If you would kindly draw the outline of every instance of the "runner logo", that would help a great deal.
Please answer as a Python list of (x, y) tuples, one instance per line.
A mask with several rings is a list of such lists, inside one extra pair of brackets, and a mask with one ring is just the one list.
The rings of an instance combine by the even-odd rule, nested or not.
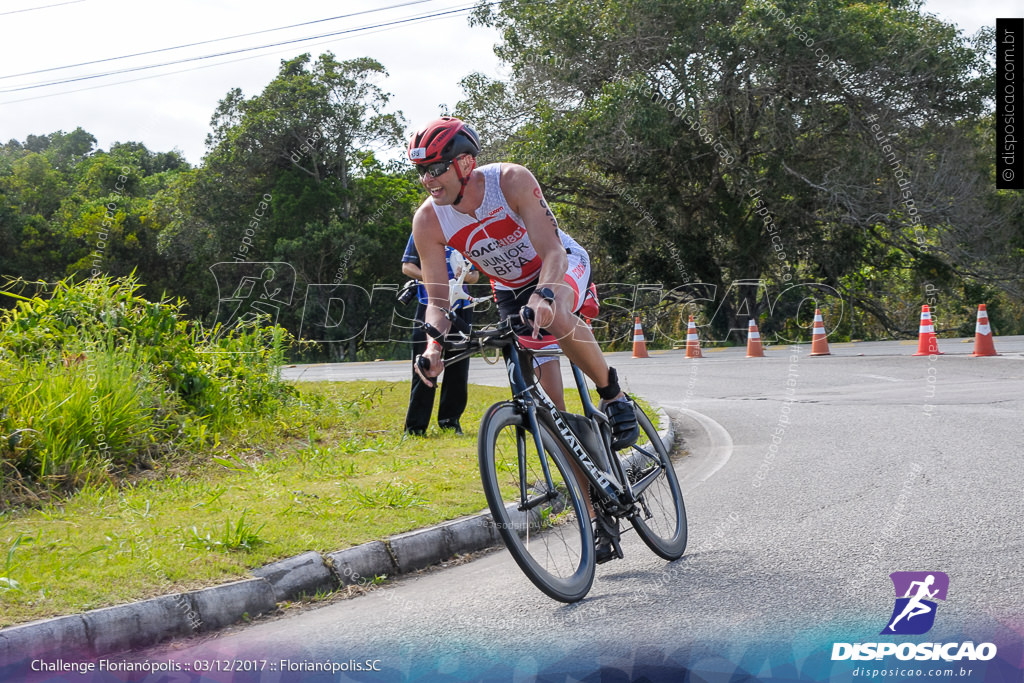
[(215, 320), (221, 324), (220, 334), (235, 326), (254, 322), (265, 315), (270, 325), (278, 324), (279, 314), (283, 308), (290, 307), (292, 303), (296, 280), (295, 270), (290, 264), (282, 262), (232, 262), (216, 263), (208, 269), (213, 273), (218, 291), (218, 308)]
[[(919, 635), (928, 632), (934, 624), (936, 613), (936, 600), (946, 600), (949, 584), (949, 576), (942, 572), (933, 571), (929, 572), (893, 572), (890, 576), (894, 586), (896, 598), (892, 614), (880, 635)], [(976, 645), (973, 641), (959, 642), (834, 642), (831, 655), (831, 661), (853, 660), (857, 661), (882, 660), (892, 656), (901, 661), (989, 661), (997, 655), (997, 646), (990, 642), (984, 642)]]
[(894, 609), (886, 627), (880, 634), (920, 635), (929, 631), (934, 623), (937, 605), (934, 599), (945, 600), (949, 584), (949, 578), (946, 573), (934, 572), (893, 572), (890, 577), (894, 585), (896, 597)]

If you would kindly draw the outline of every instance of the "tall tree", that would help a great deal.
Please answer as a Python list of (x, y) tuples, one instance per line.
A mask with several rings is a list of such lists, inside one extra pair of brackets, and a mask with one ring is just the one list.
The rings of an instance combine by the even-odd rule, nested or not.
[[(375, 82), (387, 74), (381, 65), (372, 59), (337, 60), (327, 52), (313, 62), (308, 54), (284, 61), (275, 79), (258, 95), (246, 98), (237, 88), (228, 92), (213, 114), (203, 168), (182, 175), (160, 193), (156, 202), (164, 227), (159, 249), (189, 272), (193, 290), (189, 295), (195, 313), (210, 315), (216, 306), (212, 279), (206, 269), (220, 261), (284, 261), (296, 270), (298, 285), (333, 283), (343, 261), (346, 273), (359, 273), (366, 281), (396, 282), (400, 274), (400, 257), (409, 227), (367, 225), (381, 206), (387, 209), (378, 219), (397, 210), (409, 217), (416, 194), (408, 178), (395, 178), (396, 185), (381, 180), (397, 172), (376, 161), (375, 152), (401, 145), (404, 124), (400, 112), (387, 112), (389, 97)], [(300, 321), (292, 310), (279, 320), (297, 332)]]
[[(504, 40), (495, 52), (512, 67), (508, 84), (474, 76), (463, 81), (468, 97), (457, 110), (500, 141), (502, 150), (533, 168), (572, 231), (582, 233), (606, 277), (652, 282), (704, 281), (724, 293), (735, 280), (765, 278), (779, 285), (801, 279), (824, 283), (884, 316), (883, 306), (871, 290), (853, 288), (851, 276), (867, 266), (896, 269), (885, 276), (940, 280), (966, 274), (964, 259), (957, 259), (946, 235), (971, 236), (961, 204), (980, 206), (953, 166), (982, 179), (986, 172), (961, 141), (986, 112), (991, 69), (985, 54), (950, 26), (922, 12), (914, 1), (860, 2), (837, 0), (816, 3), (680, 0), (566, 0), (555, 14), (544, 4), (515, 1), (478, 7), (476, 20), (500, 29)], [(745, 328), (745, 315), (763, 311), (769, 302), (752, 290), (707, 305), (719, 333)], [(990, 202), (985, 221), (998, 226), (1004, 247), (1012, 236), (1005, 208)]]
[(96, 138), (79, 127), (71, 133), (56, 132), (46, 135), (30, 135), (24, 144), (12, 140), (0, 148), (0, 191), (4, 208), (0, 213), (0, 230), (5, 248), (0, 253), (0, 275), (53, 281), (70, 275), (84, 278), (100, 273), (125, 276), (134, 271), (144, 274), (145, 281), (159, 290), (174, 286), (176, 279), (170, 274), (156, 248), (158, 226), (153, 220), (151, 196), (187, 165), (177, 152), (152, 154), (140, 142), (113, 143), (110, 153), (95, 149)]

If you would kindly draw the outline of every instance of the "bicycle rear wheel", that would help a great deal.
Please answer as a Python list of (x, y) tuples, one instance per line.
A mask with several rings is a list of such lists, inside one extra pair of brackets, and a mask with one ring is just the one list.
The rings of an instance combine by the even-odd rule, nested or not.
[(687, 525), (685, 509), (679, 483), (665, 446), (649, 418), (640, 408), (636, 406), (636, 415), (642, 433), (635, 444), (625, 452), (620, 452), (627, 475), (634, 487), (641, 485), (656, 473), (651, 483), (639, 495), (640, 511), (631, 521), (639, 536), (652, 551), (663, 558), (671, 561), (679, 558), (684, 553), (687, 542)]
[[(548, 596), (563, 602), (574, 602), (584, 598), (593, 583), (596, 565), (593, 534), (588, 513), (576, 480), (559, 443), (540, 422), (545, 457), (555, 490), (549, 491), (533, 437), (524, 426), (526, 418), (510, 403), (500, 403), (492, 407), (484, 417), (479, 432), (479, 460), (484, 491), (496, 526), (516, 562), (531, 581)], [(524, 454), (526, 486), (529, 500), (537, 505), (527, 510), (519, 510), (521, 499), (520, 454)]]

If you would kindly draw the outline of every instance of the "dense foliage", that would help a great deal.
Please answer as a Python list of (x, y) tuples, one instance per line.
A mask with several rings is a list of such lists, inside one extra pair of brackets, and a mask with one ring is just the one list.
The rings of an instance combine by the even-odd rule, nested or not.
[(241, 324), (223, 332), (220, 327), (208, 330), (182, 316), (181, 301), (150, 301), (138, 295), (140, 286), (133, 278), (113, 279), (103, 276), (72, 284), (68, 279), (26, 296), (27, 283), (19, 282), (24, 293), (1, 292), (17, 304), (0, 315), (0, 510), (12, 501), (30, 500), (37, 492), (73, 489), (90, 482), (112, 481), (150, 467), (166, 455), (188, 456), (216, 446), (222, 437), (244, 431), (248, 419), (273, 414), (295, 397), (295, 390), (278, 379), (288, 335), (282, 328)]
[[(466, 98), (456, 110), (483, 134), (483, 163), (497, 159), (524, 163), (537, 175), (561, 223), (592, 252), (595, 279), (609, 298), (598, 336), (625, 340), (638, 312), (654, 345), (683, 338), (686, 313), (697, 313), (709, 339), (743, 338), (748, 316), (759, 317), (764, 333), (806, 339), (812, 307), (821, 305), (839, 337), (876, 338), (915, 334), (921, 303), (933, 305), (940, 332), (971, 333), (977, 303), (987, 303), (996, 334), (1024, 333), (1024, 203), (1021, 193), (994, 190), (991, 32), (968, 38), (906, 0), (888, 2), (701, 0), (567, 0), (559, 5), (514, 0), (481, 6), (474, 18), (503, 32), (497, 51), (510, 67), (505, 82), (470, 74), (463, 82)], [(380, 85), (388, 74), (372, 59), (337, 60), (330, 53), (284, 60), (275, 79), (254, 97), (231, 89), (213, 113), (204, 162), (193, 168), (175, 152), (154, 153), (138, 142), (116, 143), (104, 152), (86, 130), (37, 136), (0, 146), (0, 275), (52, 281), (134, 273), (150, 293), (184, 298), (182, 312), (208, 326), (229, 320), (250, 303), (295, 335), (326, 342), (314, 354), (335, 360), (404, 356), (404, 332), (392, 323), (393, 292), (373, 285), (402, 283), (399, 260), (422, 189), (401, 156), (405, 122)], [(267, 295), (238, 293), (263, 281)]]
[[(140, 143), (115, 143), (108, 152), (95, 149), (96, 139), (84, 130), (39, 136), (0, 145), (0, 275), (53, 282), (70, 276), (75, 281), (99, 275), (123, 277), (135, 272), (152, 296), (182, 297), (184, 313), (210, 327), (218, 321), (219, 298), (227, 298), (238, 283), (238, 270), (224, 269), (234, 281), (215, 280), (216, 264), (275, 262), (294, 272), (294, 290), (287, 306), (281, 306), (277, 322), (298, 335), (307, 284), (358, 283), (336, 294), (352, 311), (362, 307), (361, 288), (372, 290), (373, 283), (401, 283), (400, 260), (408, 235), (412, 207), (420, 200), (414, 175), (409, 168), (377, 160), (380, 152), (401, 144), (403, 130), (400, 115), (385, 113), (388, 97), (373, 81), (387, 75), (379, 64), (367, 58), (338, 63), (329, 52), (313, 62), (307, 54), (282, 63), (279, 75), (260, 94), (246, 99), (238, 89), (228, 92), (212, 117), (207, 154), (200, 167), (190, 167), (177, 152), (153, 153)], [(320, 340), (349, 339), (348, 343), (326, 344), (320, 350), (336, 359), (353, 359), (365, 341), (346, 327), (325, 330)], [(330, 292), (310, 303), (310, 315), (325, 317)]]
[[(991, 113), (992, 63), (990, 31), (969, 40), (910, 2), (848, 2), (656, 0), (566, 0), (554, 11), (545, 3), (516, 1), (479, 7), (477, 20), (500, 29), (505, 40), (496, 50), (512, 69), (507, 83), (473, 75), (464, 81), (468, 96), (458, 113), (480, 124), (496, 155), (521, 161), (534, 169), (566, 224), (594, 250), (600, 281), (708, 284), (689, 288), (691, 297), (705, 297), (704, 310), (718, 333), (745, 328), (747, 315), (764, 315), (780, 291), (792, 282), (822, 283), (853, 309), (844, 332), (873, 336), (914, 333), (921, 303), (938, 305), (943, 330), (971, 320), (977, 302), (997, 303), (1003, 333), (1022, 330), (1020, 300), (1024, 290), (1024, 206), (1020, 193), (995, 191)], [(774, 310), (767, 322), (776, 329), (790, 314)], [(743, 280), (765, 280), (767, 288), (734, 286)]]

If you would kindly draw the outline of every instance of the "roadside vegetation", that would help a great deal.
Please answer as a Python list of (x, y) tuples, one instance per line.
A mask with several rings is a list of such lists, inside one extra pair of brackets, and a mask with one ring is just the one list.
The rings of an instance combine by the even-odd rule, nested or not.
[[(508, 67), (506, 79), (466, 73), (463, 99), (450, 110), (477, 128), (484, 146), (478, 163), (521, 162), (535, 174), (560, 225), (588, 250), (603, 307), (595, 331), (613, 349), (628, 348), (638, 314), (650, 349), (681, 345), (692, 313), (706, 343), (745, 343), (748, 318), (754, 317), (765, 341), (809, 341), (814, 308), (821, 308), (832, 341), (915, 338), (922, 304), (929, 304), (940, 335), (972, 335), (978, 303), (986, 303), (995, 335), (1024, 334), (1024, 194), (995, 188), (993, 29), (969, 37), (909, 0), (736, 3), (566, 0), (556, 18), (546, 3), (481, 4), (473, 19), (502, 34), (495, 48)], [(292, 349), (293, 359), (342, 361), (403, 358), (408, 330), (390, 323), (413, 316), (412, 307), (397, 307), (387, 287), (404, 283), (400, 262), (413, 213), (426, 195), (404, 153), (410, 132), (426, 122), (407, 120), (389, 101), (395, 82), (373, 58), (339, 59), (328, 53), (290, 55), (259, 92), (229, 88), (211, 113), (206, 153), (198, 164), (134, 141), (117, 141), (102, 149), (86, 129), (44, 132), (0, 144), (0, 275), (47, 281), (135, 273), (150, 291), (188, 300), (187, 316), (211, 327), (217, 320), (220, 287), (232, 286), (257, 262), (277, 262), (278, 323), (294, 335), (333, 343)], [(329, 286), (333, 309), (350, 311), (334, 325), (326, 325)]]
[(78, 284), (60, 282), (43, 295), (22, 298), (0, 321), (0, 627), (211, 585), (247, 576), (249, 569), (309, 550), (327, 552), (482, 510), (487, 506), (479, 484), (475, 431), (487, 407), (508, 396), (508, 388), (471, 386), (462, 437), (432, 429), (425, 438), (404, 437), (402, 428), (408, 399), (408, 382), (287, 383), (278, 374), (289, 336), (280, 328), (245, 325), (229, 331), (206, 330), (181, 318), (181, 302), (147, 302), (134, 279), (97, 279)]
[(117, 279), (102, 277), (76, 284), (67, 279), (28, 297), (13, 291), (19, 283), (11, 283), (3, 294), (18, 301), (0, 316), (0, 469), (0, 507), (39, 502), (90, 485), (113, 484), (136, 477), (166, 461), (183, 462), (213, 448), (249, 421), (275, 415), (284, 408), (301, 403), (295, 390), (277, 377), (290, 336), (282, 329), (243, 323), (229, 330), (205, 328), (182, 315), (183, 300), (150, 302), (140, 295), (141, 285), (132, 277)]
[(73, 613), (168, 593), (198, 588), (246, 577), (249, 569), (309, 550), (328, 552), (479, 511), (487, 507), (478, 478), (475, 431), (486, 406), (507, 396), (507, 389), (472, 386), (462, 437), (433, 430), (424, 438), (405, 438), (401, 432), (408, 398), (408, 383), (346, 382), (300, 385), (300, 399), (281, 407), (275, 414), (252, 418), (247, 438), (234, 429), (209, 445), (207, 453), (166, 459), (144, 475), (90, 482), (65, 497), (50, 496), (42, 505), (6, 509), (0, 516), (0, 627), (44, 617)]

